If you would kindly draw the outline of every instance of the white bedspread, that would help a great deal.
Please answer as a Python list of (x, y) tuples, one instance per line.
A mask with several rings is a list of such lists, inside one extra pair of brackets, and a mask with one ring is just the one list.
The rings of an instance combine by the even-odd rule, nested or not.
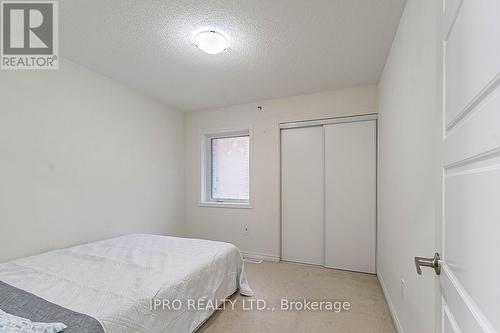
[[(246, 279), (243, 262), (239, 250), (233, 244), (203, 240), (139, 234), (141, 235), (130, 235), (49, 252), (0, 264), (0, 280), (74, 311), (89, 315), (99, 320), (107, 333), (124, 332), (192, 332), (212, 314), (210, 307), (194, 310), (186, 306), (187, 299), (212, 301), (225, 298), (233, 293), (239, 288), (241, 294), (248, 296), (253, 294)], [(160, 307), (152, 309), (152, 299), (172, 301), (176, 299), (182, 300), (183, 304), (181, 311)]]

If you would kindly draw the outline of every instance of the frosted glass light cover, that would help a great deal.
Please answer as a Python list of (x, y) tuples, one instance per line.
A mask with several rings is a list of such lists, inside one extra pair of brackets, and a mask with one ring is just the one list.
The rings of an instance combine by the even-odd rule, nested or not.
[(206, 31), (198, 33), (194, 38), (193, 43), (200, 49), (205, 52), (209, 54), (217, 54), (223, 51), (228, 47), (228, 43), (226, 38), (221, 34), (215, 31), (211, 30), (212, 31)]

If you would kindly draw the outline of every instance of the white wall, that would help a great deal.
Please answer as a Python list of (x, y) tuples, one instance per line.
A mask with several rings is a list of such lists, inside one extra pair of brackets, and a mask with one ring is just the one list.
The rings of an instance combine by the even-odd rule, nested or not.
[(127, 233), (146, 232), (165, 234), (183, 234), (183, 163), (184, 115), (113, 81), (66, 61), (62, 61), (60, 71), (0, 71), (0, 261), (56, 248)]
[[(279, 123), (281, 122), (372, 113), (377, 113), (378, 102), (376, 85), (357, 88), (271, 100), (213, 110), (188, 113), (186, 117), (186, 130), (185, 134), (186, 148), (186, 194), (185, 207), (186, 229), (188, 236), (231, 242), (239, 246), (242, 251), (274, 257), (280, 256), (280, 138)], [(202, 207), (198, 206), (200, 195), (200, 131), (205, 129), (237, 127), (250, 124), (253, 128), (252, 162), (253, 209), (245, 209)], [(244, 234), (245, 225), (249, 228), (248, 235)], [(264, 106), (262, 111), (257, 110), (258, 105)]]
[[(398, 323), (400, 331), (420, 333), (434, 331), (434, 291), (436, 279), (433, 270), (426, 269), (423, 276), (418, 276), (415, 271), (414, 256), (433, 256), (435, 249), (435, 227), (439, 214), (439, 181), (440, 113), (437, 106), (438, 50), (438, 17), (440, 0), (408, 0), (380, 83), (378, 181), (378, 274)], [(401, 278), (406, 282), (406, 290), (402, 289)]]

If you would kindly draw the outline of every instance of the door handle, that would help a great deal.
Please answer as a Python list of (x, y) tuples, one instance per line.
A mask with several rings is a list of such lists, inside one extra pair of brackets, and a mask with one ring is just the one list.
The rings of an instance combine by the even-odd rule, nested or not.
[(415, 264), (418, 275), (422, 275), (421, 265), (422, 266), (429, 267), (433, 268), (436, 274), (436, 275), (440, 275), (441, 270), (440, 261), (440, 257), (439, 253), (435, 253), (434, 257), (432, 258), (420, 257), (415, 257)]

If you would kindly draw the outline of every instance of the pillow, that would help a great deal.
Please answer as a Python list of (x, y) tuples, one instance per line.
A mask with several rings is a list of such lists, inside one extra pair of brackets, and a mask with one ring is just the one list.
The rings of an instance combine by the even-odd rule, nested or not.
[(27, 319), (9, 314), (5, 312), (0, 309), (0, 333), (55, 333), (63, 331), (67, 326), (62, 323), (45, 323), (33, 322)]

